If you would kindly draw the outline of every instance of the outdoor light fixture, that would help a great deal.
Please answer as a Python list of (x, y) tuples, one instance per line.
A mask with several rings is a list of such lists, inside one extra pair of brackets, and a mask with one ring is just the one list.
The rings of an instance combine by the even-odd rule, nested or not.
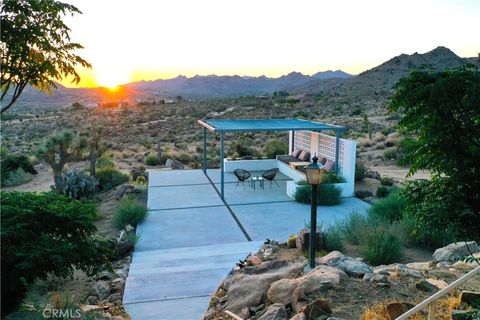
[(316, 237), (317, 221), (317, 202), (318, 186), (322, 181), (323, 174), (324, 170), (324, 166), (318, 164), (318, 159), (316, 155), (312, 159), (313, 163), (312, 163), (305, 167), (306, 171), (307, 181), (312, 187), (311, 202), (311, 213), (310, 232), (309, 259), (309, 264), (310, 270), (315, 268)]

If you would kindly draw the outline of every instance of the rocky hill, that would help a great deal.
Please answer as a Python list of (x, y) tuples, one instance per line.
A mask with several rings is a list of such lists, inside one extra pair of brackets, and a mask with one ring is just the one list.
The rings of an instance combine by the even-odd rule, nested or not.
[[(457, 67), (468, 63), (472, 63), (480, 66), (479, 58), (461, 58), (446, 47), (438, 47), (433, 50), (423, 54), (415, 53), (410, 55), (402, 54), (356, 76), (351, 75), (340, 70), (319, 72), (311, 76), (296, 72), (292, 72), (279, 78), (239, 76), (215, 76), (217, 75), (187, 77), (181, 76), (172, 79), (135, 82), (123, 85), (119, 92), (113, 93), (104, 88), (78, 88), (74, 89), (61, 86), (50, 95), (46, 93), (40, 93), (31, 87), (26, 89), (18, 104), (25, 106), (48, 106), (55, 107), (67, 105), (75, 101), (79, 101), (85, 104), (94, 104), (113, 99), (120, 100), (139, 100), (153, 98), (162, 98), (179, 96), (196, 99), (206, 99), (258, 95), (270, 95), (276, 91), (286, 91), (290, 93), (303, 93), (324, 94), (349, 100), (356, 99), (366, 106), (373, 105), (379, 106), (392, 93), (394, 84), (412, 70), (422, 68), (429, 68), (433, 70), (440, 70)], [(368, 103), (373, 99), (378, 99), (376, 103)]]

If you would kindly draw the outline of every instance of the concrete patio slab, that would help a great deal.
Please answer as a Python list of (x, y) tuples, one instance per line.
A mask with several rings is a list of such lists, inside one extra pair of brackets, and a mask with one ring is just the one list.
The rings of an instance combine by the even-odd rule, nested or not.
[[(310, 205), (293, 202), (272, 203), (241, 205), (235, 205), (231, 207), (242, 224), (254, 241), (266, 240), (266, 238), (275, 239), (281, 241), (286, 241), (290, 235), (298, 233), (299, 230), (304, 228), (310, 221)], [(346, 217), (354, 211), (364, 212), (370, 205), (363, 201), (356, 198), (344, 198), (341, 204), (333, 206), (318, 206), (317, 213), (318, 224), (327, 227), (338, 221)]]
[(147, 206), (149, 210), (169, 209), (180, 208), (187, 208), (224, 205), (223, 203), (211, 184), (206, 185), (198, 185), (178, 186), (178, 185), (166, 187), (148, 187), (148, 195)]
[(201, 319), (208, 307), (208, 304), (211, 296), (207, 295), (206, 296), (181, 299), (168, 300), (144, 302), (145, 303), (134, 303), (125, 305), (127, 312), (131, 315), (133, 320), (194, 320)]
[[(246, 238), (226, 207), (224, 206), (219, 206), (215, 207), (150, 211), (145, 221), (137, 227), (137, 234), (141, 236), (141, 240), (137, 245), (135, 251), (138, 252), (149, 250), (173, 248), (199, 246), (246, 241)], [(209, 191), (212, 193), (216, 191)]]
[(204, 174), (202, 170), (148, 170), (149, 174), (149, 187), (169, 186), (184, 185), (209, 184), (210, 182)]

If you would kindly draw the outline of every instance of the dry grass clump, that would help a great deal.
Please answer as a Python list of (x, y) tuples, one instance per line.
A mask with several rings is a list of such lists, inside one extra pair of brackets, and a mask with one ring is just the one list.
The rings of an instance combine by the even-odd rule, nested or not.
[[(362, 320), (393, 320), (410, 309), (413, 305), (404, 302), (384, 301), (385, 302), (378, 303), (366, 309), (362, 317)], [(451, 296), (438, 300), (434, 305), (434, 309), (430, 310), (428, 307), (422, 311), (409, 318), (409, 320), (424, 320), (428, 319), (427, 312), (433, 312), (434, 319), (439, 320), (452, 320), (451, 312), (461, 304), (460, 296), (451, 295)]]

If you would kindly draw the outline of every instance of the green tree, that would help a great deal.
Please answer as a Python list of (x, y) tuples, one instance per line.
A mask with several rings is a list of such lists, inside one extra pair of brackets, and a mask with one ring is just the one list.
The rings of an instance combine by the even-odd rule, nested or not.
[(23, 192), (1, 192), (2, 205), (1, 216), (1, 263), (2, 267), (1, 288), (2, 318), (7, 313), (13, 311), (23, 297), (29, 285), (37, 278), (44, 278), (51, 273), (61, 277), (71, 276), (75, 268), (83, 270), (90, 274), (96, 273), (103, 265), (109, 265), (109, 260), (113, 257), (114, 244), (107, 240), (96, 236), (95, 222), (97, 218), (94, 203), (83, 203), (54, 192), (43, 193)]
[(0, 44), (1, 62), (1, 88), (2, 92), (0, 100), (2, 104), (1, 113), (9, 109), (17, 100), (28, 84), (43, 91), (51, 92), (52, 88), (56, 88), (55, 80), (60, 80), (65, 77), (72, 76), (75, 83), (80, 82), (80, 77), (74, 68), (78, 65), (85, 67), (91, 67), (89, 63), (73, 52), (84, 47), (79, 44), (70, 41), (70, 29), (62, 22), (63, 15), (81, 13), (75, 6), (57, 1), (49, 0), (3, 0), (0, 7), (1, 29), (0, 36), (2, 40)]
[[(398, 125), (407, 132), (412, 146), (405, 151), (405, 160), (412, 164), (409, 175), (421, 169), (430, 170), (435, 177), (429, 182), (420, 182), (407, 185), (407, 210), (411, 215), (422, 215), (423, 226), (446, 228), (453, 225), (463, 230), (480, 234), (480, 153), (480, 71), (471, 65), (441, 72), (415, 71), (408, 77), (400, 80), (396, 86), (396, 92), (391, 101), (391, 111), (404, 113)], [(439, 219), (437, 205), (444, 205), (448, 215), (441, 215), (445, 219)], [(435, 191), (435, 198), (419, 189)], [(439, 204), (433, 202), (443, 199), (450, 199)]]
[(63, 130), (47, 138), (43, 145), (38, 148), (37, 153), (38, 157), (48, 163), (52, 167), (53, 171), (55, 186), (58, 192), (63, 193), (65, 189), (65, 182), (62, 173), (64, 167), (66, 163), (77, 160), (80, 158), (82, 152), (86, 146), (86, 141), (80, 137), (71, 130)]

